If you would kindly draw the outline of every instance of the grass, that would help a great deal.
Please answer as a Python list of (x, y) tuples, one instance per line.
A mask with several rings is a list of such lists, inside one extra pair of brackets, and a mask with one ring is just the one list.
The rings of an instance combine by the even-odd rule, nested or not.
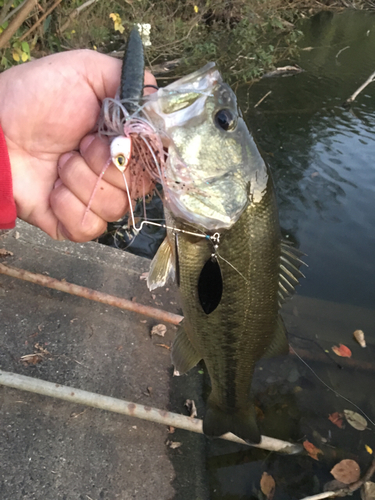
[[(126, 35), (134, 23), (149, 23), (151, 27), (151, 37), (152, 45), (146, 48), (146, 61), (151, 68), (160, 63), (173, 59), (180, 59), (179, 74), (193, 70), (207, 60), (215, 60), (223, 71), (225, 77), (238, 81), (246, 81), (257, 77), (272, 68), (281, 61), (293, 59), (296, 53), (296, 44), (301, 35), (295, 23), (301, 18), (312, 15), (317, 9), (327, 8), (336, 9), (349, 4), (354, 8), (375, 8), (375, 1), (345, 0), (260, 0), (247, 1), (243, 0), (165, 0), (153, 3), (149, 0), (101, 0), (91, 3), (81, 0), (62, 1), (24, 41), (20, 39), (52, 5), (54, 0), (41, 0), (14, 34), (10, 42), (0, 52), (1, 69), (5, 69), (33, 58), (60, 51), (84, 47), (108, 53), (123, 48)], [(0, 22), (9, 7), (9, 0), (0, 0)], [(23, 0), (14, 0), (8, 15), (21, 4)], [(0, 26), (0, 30), (6, 30), (9, 22), (16, 17), (17, 13)], [(76, 17), (72, 17), (82, 5), (86, 6)]]

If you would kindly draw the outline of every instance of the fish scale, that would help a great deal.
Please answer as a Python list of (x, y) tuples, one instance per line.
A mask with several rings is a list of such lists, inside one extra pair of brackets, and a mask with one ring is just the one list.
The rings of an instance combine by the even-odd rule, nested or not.
[[(200, 304), (197, 287), (200, 271), (213, 252), (213, 247), (211, 241), (194, 241), (194, 237), (181, 233), (178, 237), (178, 252), (185, 257), (179, 261), (180, 291), (182, 306), (186, 320), (184, 324), (187, 335), (193, 346), (205, 361), (212, 385), (212, 390), (208, 403), (209, 407), (218, 408), (220, 412), (252, 414), (246, 423), (251, 423), (252, 430), (247, 429), (241, 436), (254, 442), (259, 441), (259, 432), (257, 431), (253, 406), (249, 399), (252, 375), (255, 363), (265, 354), (274, 336), (278, 320), (278, 294), (280, 243), (281, 239), (278, 221), (277, 210), (271, 178), (270, 177), (265, 195), (260, 203), (248, 206), (236, 224), (230, 229), (222, 233), (218, 251), (220, 256), (230, 263), (236, 270), (219, 257), (218, 261), (222, 272), (223, 292), (220, 304), (210, 315), (205, 314)], [(187, 226), (171, 219), (168, 224), (187, 230)], [(210, 434), (210, 429), (205, 429), (206, 434)]]

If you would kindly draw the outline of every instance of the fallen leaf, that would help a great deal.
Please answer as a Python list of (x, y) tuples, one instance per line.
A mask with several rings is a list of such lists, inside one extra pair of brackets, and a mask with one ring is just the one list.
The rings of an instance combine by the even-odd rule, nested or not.
[(182, 446), (182, 443), (181, 442), (177, 442), (169, 441), (169, 439), (166, 443), (171, 449), (175, 449), (180, 448), (178, 447)]
[(197, 411), (196, 406), (194, 400), (187, 399), (184, 404), (184, 406), (186, 406), (190, 414), (191, 419), (192, 418), (197, 417)]
[(361, 330), (357, 330), (355, 331), (354, 331), (353, 335), (355, 339), (360, 345), (361, 347), (365, 348), (366, 346), (365, 336), (363, 331)]
[(166, 326), (162, 324), (158, 324), (153, 327), (151, 331), (151, 336), (154, 335), (158, 335), (162, 337), (164, 337), (165, 334), (167, 330), (167, 328)]
[(367, 422), (365, 418), (361, 415), (356, 412), (349, 410), (344, 410), (344, 414), (346, 419), (349, 424), (357, 430), (362, 431), (366, 429), (367, 427)]
[(360, 478), (360, 468), (358, 464), (353, 460), (349, 459), (345, 459), (340, 462), (334, 466), (332, 470), (330, 471), (334, 478), (339, 481), (345, 484), (350, 484), (356, 481)]
[(318, 458), (318, 454), (323, 454), (322, 450), (321, 450), (316, 447), (310, 442), (307, 440), (306, 439), (303, 443), (303, 445), (309, 456), (316, 460), (320, 460)]
[(14, 254), (10, 251), (1, 248), (0, 251), (0, 257), (13, 256)]
[(35, 365), (43, 361), (43, 355), (39, 354), (27, 354), (29, 355), (25, 355), (20, 358), (21, 362), (22, 362), (26, 365)]
[(373, 452), (372, 448), (367, 445), (365, 445), (365, 447), (366, 451), (370, 454), (373, 454)]
[(154, 345), (161, 347), (162, 347), (168, 350), (172, 349), (170, 348), (172, 347), (162, 343), (161, 344), (159, 343)]
[(266, 472), (263, 472), (260, 482), (260, 486), (262, 493), (266, 496), (267, 500), (272, 500), (274, 496), (275, 492), (275, 488), (276, 486), (275, 481), (271, 475)]
[(169, 426), (168, 432), (169, 434), (173, 434), (175, 431), (176, 430), (175, 427), (171, 426)]
[(140, 279), (141, 280), (147, 280), (149, 272), (145, 272), (141, 274)]
[(337, 426), (337, 427), (342, 428), (344, 427), (343, 418), (343, 414), (342, 414), (338, 412), (335, 412), (331, 414), (328, 417), (331, 422)]
[(341, 357), (345, 357), (350, 358), (352, 355), (351, 351), (349, 348), (342, 344), (339, 344), (339, 346), (334, 346), (332, 347), (332, 351), (337, 355)]
[(364, 500), (375, 500), (375, 483), (370, 481), (366, 481), (368, 482), (365, 482), (361, 489), (361, 499)]

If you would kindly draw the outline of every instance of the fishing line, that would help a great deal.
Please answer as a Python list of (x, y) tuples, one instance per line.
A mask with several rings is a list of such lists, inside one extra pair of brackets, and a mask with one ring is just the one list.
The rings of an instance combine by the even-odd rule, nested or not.
[(371, 418), (357, 405), (349, 399), (344, 396), (331, 387), (319, 377), (317, 373), (311, 368), (305, 360), (304, 361), (289, 343), (290, 348), (297, 357), (314, 375), (323, 385), (331, 391), (337, 396), (343, 399), (360, 411), (364, 417), (366, 417), (370, 423), (374, 426), (375, 426), (375, 422), (373, 422)]

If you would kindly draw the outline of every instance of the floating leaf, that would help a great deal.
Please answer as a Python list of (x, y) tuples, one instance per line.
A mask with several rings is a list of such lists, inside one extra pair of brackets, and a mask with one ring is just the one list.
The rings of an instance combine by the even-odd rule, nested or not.
[(360, 345), (361, 347), (365, 348), (366, 346), (365, 336), (363, 331), (361, 330), (357, 330), (355, 331), (354, 331), (353, 335), (355, 339)]
[(368, 482), (365, 482), (361, 489), (361, 499), (364, 500), (375, 500), (375, 483), (370, 481), (366, 481)]
[(322, 450), (321, 450), (316, 447), (310, 442), (307, 440), (306, 439), (303, 443), (303, 445), (309, 456), (316, 460), (320, 460), (318, 458), (318, 454), (323, 454)]
[(356, 412), (349, 410), (344, 410), (344, 414), (347, 421), (351, 426), (358, 430), (362, 431), (366, 429), (367, 427), (367, 422), (365, 418), (361, 415)]
[(343, 414), (342, 414), (338, 412), (335, 412), (331, 414), (328, 417), (331, 422), (337, 426), (337, 427), (342, 428), (344, 427), (343, 418)]
[(262, 493), (266, 496), (267, 500), (272, 500), (274, 496), (276, 484), (272, 476), (266, 472), (263, 472), (260, 482), (260, 486)]
[(339, 346), (333, 346), (332, 349), (335, 354), (341, 357), (346, 357), (350, 358), (352, 355), (351, 351), (349, 348), (342, 344), (339, 344)]
[(367, 445), (365, 445), (365, 447), (366, 451), (370, 454), (373, 454), (373, 452), (372, 448)]
[(332, 470), (330, 471), (334, 478), (339, 481), (345, 484), (350, 484), (356, 482), (360, 477), (360, 468), (358, 464), (353, 460), (349, 459), (345, 459), (340, 462), (334, 466)]

